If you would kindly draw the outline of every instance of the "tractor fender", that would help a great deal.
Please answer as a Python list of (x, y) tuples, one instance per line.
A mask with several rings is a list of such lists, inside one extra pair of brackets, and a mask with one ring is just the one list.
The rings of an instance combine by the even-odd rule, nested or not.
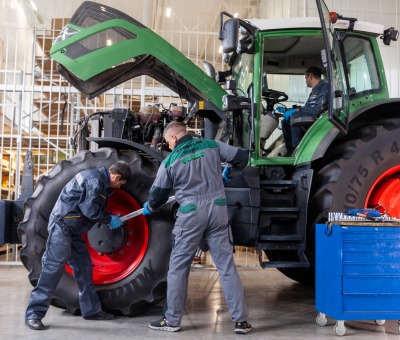
[(106, 137), (96, 138), (98, 137), (90, 137), (86, 139), (90, 142), (96, 142), (100, 148), (107, 147), (112, 148), (118, 150), (131, 150), (136, 151), (143, 156), (154, 161), (159, 165), (168, 154), (169, 152), (165, 151), (161, 154), (141, 144), (134, 142), (118, 138)]
[[(300, 164), (314, 161), (323, 157), (333, 142), (341, 132), (333, 126), (331, 124), (327, 119), (327, 117), (321, 117), (310, 129), (310, 134), (307, 133), (302, 142), (298, 152), (295, 157), (295, 163)], [(349, 122), (349, 128), (347, 136), (343, 135), (343, 139), (346, 139), (348, 135), (351, 135), (351, 131), (360, 127), (371, 124), (379, 120), (399, 117), (400, 107), (400, 99), (396, 98), (382, 101), (376, 101), (357, 109), (350, 113)], [(321, 140), (317, 143), (315, 143), (315, 135), (322, 129), (326, 130), (326, 125), (330, 125), (327, 132)], [(310, 145), (316, 145), (311, 154), (306, 152)], [(308, 143), (312, 141), (314, 141), (314, 143)]]

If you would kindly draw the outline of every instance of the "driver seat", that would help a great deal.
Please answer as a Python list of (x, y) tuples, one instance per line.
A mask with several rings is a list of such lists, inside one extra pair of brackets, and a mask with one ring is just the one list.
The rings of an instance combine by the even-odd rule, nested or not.
[(307, 129), (318, 119), (321, 115), (322, 114), (328, 110), (328, 101), (321, 110), (316, 117), (309, 116), (305, 116), (291, 117), (291, 121), (290, 123), (292, 127), (303, 127)]
[(293, 127), (300, 127), (309, 128), (318, 118), (319, 117), (303, 116), (298, 116), (300, 117), (292, 118), (291, 117), (290, 125)]

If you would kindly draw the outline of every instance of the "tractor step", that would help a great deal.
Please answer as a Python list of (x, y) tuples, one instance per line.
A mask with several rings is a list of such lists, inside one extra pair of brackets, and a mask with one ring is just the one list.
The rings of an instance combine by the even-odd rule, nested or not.
[(268, 268), (287, 268), (294, 267), (299, 268), (304, 267), (302, 268), (307, 268), (311, 265), (310, 264), (307, 258), (304, 253), (305, 252), (301, 252), (299, 256), (299, 261), (271, 261), (267, 260), (267, 261), (263, 260), (263, 253), (261, 249), (258, 253), (259, 257), (259, 261), (260, 265), (263, 269)]
[(271, 241), (267, 242), (258, 242), (256, 245), (256, 249), (260, 251), (263, 250), (277, 250), (275, 251), (282, 250), (295, 250), (300, 251), (304, 250), (304, 244), (301, 242), (290, 242), (274, 241)]
[(310, 266), (309, 262), (300, 262), (280, 261), (262, 261), (261, 260), (260, 265), (263, 269), (268, 268), (285, 268), (296, 267), (301, 268), (299, 267), (307, 268)]
[(270, 192), (279, 193), (287, 191), (293, 191), (296, 187), (298, 185), (298, 181), (286, 180), (261, 180), (260, 183), (260, 187), (265, 190)]
[(260, 212), (265, 213), (297, 213), (299, 212), (299, 208), (297, 207), (260, 207), (259, 210)]
[(274, 242), (278, 242), (283, 241), (281, 242), (296, 241), (301, 241), (305, 238), (303, 236), (296, 234), (289, 234), (287, 235), (260, 235), (258, 238), (258, 243), (268, 242), (270, 241)]

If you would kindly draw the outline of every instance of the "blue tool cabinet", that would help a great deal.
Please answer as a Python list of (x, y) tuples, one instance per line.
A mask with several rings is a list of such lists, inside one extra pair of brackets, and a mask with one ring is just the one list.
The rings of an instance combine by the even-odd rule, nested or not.
[(335, 333), (341, 337), (346, 331), (344, 320), (374, 320), (379, 325), (383, 325), (386, 320), (400, 320), (400, 225), (396, 226), (390, 224), (346, 222), (345, 225), (337, 223), (316, 224), (316, 309), (319, 313), (316, 320), (318, 325), (325, 326), (327, 322), (326, 315), (336, 319)]

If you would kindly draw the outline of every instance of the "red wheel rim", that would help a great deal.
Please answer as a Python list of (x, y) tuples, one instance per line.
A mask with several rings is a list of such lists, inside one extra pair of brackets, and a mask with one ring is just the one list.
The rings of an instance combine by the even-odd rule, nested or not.
[[(87, 244), (88, 250), (91, 256), (93, 276), (93, 282), (98, 285), (105, 284), (110, 284), (121, 280), (133, 272), (141, 262), (146, 252), (148, 244), (148, 226), (146, 218), (142, 215), (138, 216), (125, 222), (124, 227), (124, 239), (119, 249), (109, 254), (101, 254), (91, 247), (86, 233), (81, 235)], [(115, 189), (108, 199), (106, 208), (105, 210), (109, 211), (114, 215), (123, 216), (142, 207), (127, 193), (119, 189)], [(72, 270), (67, 264), (66, 269), (72, 275)]]
[(372, 208), (379, 207), (382, 213), (386, 213), (391, 217), (400, 218), (400, 165), (391, 168), (384, 172), (374, 183), (371, 187), (367, 196), (365, 204), (365, 207)]

